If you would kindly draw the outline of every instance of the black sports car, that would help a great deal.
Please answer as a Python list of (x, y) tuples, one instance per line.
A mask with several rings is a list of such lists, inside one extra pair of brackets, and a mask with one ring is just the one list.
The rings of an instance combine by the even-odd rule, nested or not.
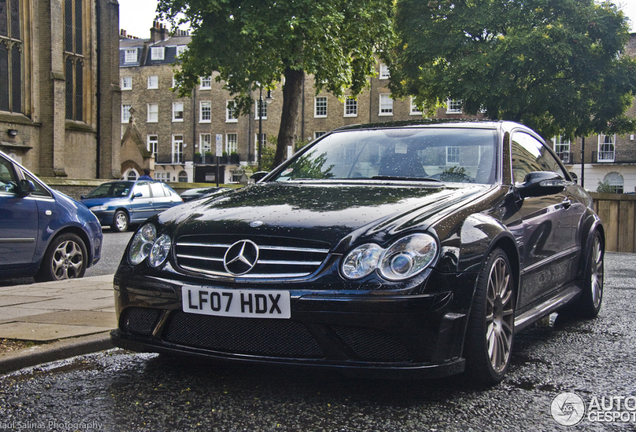
[(188, 203), (152, 217), (133, 236), (114, 279), (119, 328), (111, 333), (115, 345), (134, 350), (197, 355), (221, 360), (320, 367), (365, 374), (440, 376), (466, 371), (485, 384), (497, 384), (503, 377), (509, 364), (514, 334), (550, 313), (567, 308), (583, 317), (595, 317), (600, 309), (603, 290), (604, 229), (587, 193), (575, 183), (547, 144), (529, 128), (512, 122), (468, 122), (372, 125), (341, 128), (320, 138), (254, 185), (220, 196)]

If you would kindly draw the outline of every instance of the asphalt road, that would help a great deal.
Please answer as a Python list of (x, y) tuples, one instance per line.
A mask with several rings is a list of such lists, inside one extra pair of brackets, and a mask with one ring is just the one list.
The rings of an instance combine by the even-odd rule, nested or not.
[[(511, 368), (503, 383), (492, 389), (475, 388), (462, 377), (428, 381), (403, 381), (356, 379), (330, 373), (273, 368), (229, 366), (167, 358), (153, 354), (134, 354), (119, 349), (27, 369), (0, 378), (0, 430), (19, 424), (42, 426), (41, 430), (84, 430), (88, 428), (115, 431), (410, 431), (573, 430), (579, 431), (636, 430), (636, 370), (633, 357), (636, 350), (636, 327), (633, 322), (636, 311), (636, 255), (608, 254), (606, 261), (606, 288), (603, 308), (598, 319), (587, 321), (569, 320), (559, 316), (553, 325), (534, 326), (516, 336)], [(551, 414), (552, 402), (565, 392), (577, 393), (584, 407), (557, 399), (556, 408), (584, 417), (575, 427), (559, 426)]]

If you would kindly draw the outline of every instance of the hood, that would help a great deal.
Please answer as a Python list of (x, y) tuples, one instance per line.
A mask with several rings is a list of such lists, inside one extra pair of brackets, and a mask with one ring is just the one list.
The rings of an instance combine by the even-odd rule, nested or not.
[(211, 234), (228, 234), (244, 236), (266, 236), (289, 237), (330, 243), (331, 249), (340, 244), (344, 248), (361, 237), (381, 243), (389, 240), (396, 234), (408, 229), (426, 229), (430, 223), (430, 219), (444, 210), (452, 211), (455, 206), (474, 199), (490, 187), (482, 185), (474, 185), (451, 187), (447, 185), (431, 187), (396, 185), (343, 185), (266, 183), (247, 187), (221, 197), (187, 203), (161, 213), (158, 217), (160, 223), (170, 226), (175, 236)]

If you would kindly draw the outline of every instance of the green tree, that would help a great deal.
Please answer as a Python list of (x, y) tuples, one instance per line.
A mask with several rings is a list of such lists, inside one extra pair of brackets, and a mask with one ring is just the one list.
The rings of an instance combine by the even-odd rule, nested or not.
[(520, 121), (546, 136), (561, 134), (571, 136), (586, 136), (592, 133), (618, 133), (634, 129), (633, 120), (624, 115), (636, 91), (636, 61), (621, 54), (630, 35), (626, 18), (613, 4), (606, 2), (599, 4), (592, 0), (398, 0), (395, 27), (397, 44), (383, 54), (391, 69), (391, 89), (395, 96), (416, 95), (416, 103), (430, 111), (450, 99), (461, 100), (463, 112), (470, 114), (484, 112), (487, 118)]
[(293, 146), (302, 97), (304, 74), (314, 74), (317, 92), (324, 88), (337, 96), (342, 96), (345, 90), (350, 89), (352, 95), (357, 95), (368, 83), (367, 77), (374, 73), (376, 49), (384, 47), (392, 37), (392, 0), (183, 0), (159, 0), (158, 13), (173, 24), (190, 23), (192, 38), (187, 51), (180, 57), (181, 69), (176, 74), (180, 95), (188, 95), (201, 76), (209, 76), (218, 71), (215, 80), (222, 81), (234, 98), (236, 109), (247, 115), (253, 103), (252, 93), (260, 88), (273, 89), (284, 76), (282, 114), (274, 163), (278, 165), (284, 160), (287, 146)]

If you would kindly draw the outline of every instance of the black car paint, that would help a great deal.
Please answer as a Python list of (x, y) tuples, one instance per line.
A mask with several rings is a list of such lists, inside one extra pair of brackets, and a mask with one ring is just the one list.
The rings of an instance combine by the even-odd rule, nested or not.
[[(239, 237), (285, 236), (324, 241), (330, 245), (329, 257), (315, 274), (294, 280), (251, 280), (249, 276), (211, 279), (178, 268), (173, 255), (163, 269), (154, 269), (143, 263), (136, 267), (130, 266), (125, 253), (115, 278), (116, 301), (118, 317), (127, 307), (142, 305), (163, 310), (157, 328), (151, 337), (130, 334), (117, 329), (112, 335), (117, 345), (138, 350), (179, 352), (240, 361), (325, 366), (356, 371), (392, 370), (442, 376), (463, 371), (462, 349), (467, 317), (470, 312), (475, 278), (491, 251), (498, 246), (509, 255), (518, 289), (516, 314), (530, 316), (523, 326), (539, 318), (533, 311), (548, 299), (567, 292), (578, 293), (590, 238), (595, 229), (603, 232), (601, 222), (591, 209), (591, 199), (571, 180), (550, 207), (554, 212), (568, 211), (569, 229), (579, 230), (573, 242), (564, 252), (545, 249), (546, 244), (554, 245), (553, 235), (559, 231), (552, 212), (534, 210), (535, 203), (546, 201), (545, 197), (522, 198), (512, 181), (508, 146), (511, 130), (502, 130), (503, 164), (497, 167), (500, 180), (497, 185), (468, 185), (399, 181), (365, 183), (356, 181), (268, 183), (269, 176), (258, 184), (223, 196), (172, 209), (150, 219), (174, 238), (206, 232), (231, 232)], [(169, 318), (170, 312), (181, 310), (180, 287), (185, 284), (245, 288), (257, 283), (261, 286), (279, 286), (291, 292), (293, 319), (306, 325), (325, 350), (325, 359), (300, 359), (227, 353), (171, 343), (161, 339), (161, 327)], [(441, 252), (433, 265), (418, 276), (402, 282), (388, 282), (374, 273), (358, 281), (349, 281), (341, 275), (340, 264), (342, 256), (358, 244), (373, 242), (383, 245), (410, 232), (427, 232), (436, 237)], [(342, 325), (379, 330), (392, 336), (409, 349), (409, 360), (393, 363), (365, 360), (342, 343), (331, 329)], [(553, 285), (552, 292), (533, 293), (532, 277)], [(563, 197), (573, 200), (575, 205), (564, 208)], [(255, 229), (249, 223), (257, 220), (264, 223)], [(537, 312), (545, 315), (559, 305)]]

